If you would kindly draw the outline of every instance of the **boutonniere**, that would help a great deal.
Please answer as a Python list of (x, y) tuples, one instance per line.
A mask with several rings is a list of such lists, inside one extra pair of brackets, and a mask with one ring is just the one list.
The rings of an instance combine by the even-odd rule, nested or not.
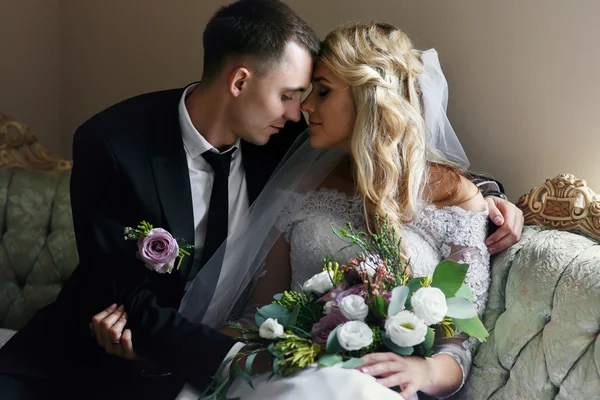
[(167, 273), (171, 273), (175, 264), (175, 260), (179, 257), (176, 269), (179, 270), (183, 258), (190, 255), (189, 249), (195, 247), (185, 243), (184, 239), (176, 239), (167, 231), (161, 228), (155, 228), (146, 221), (142, 221), (136, 229), (130, 227), (126, 227), (124, 233), (125, 240), (137, 240), (137, 246), (138, 250), (136, 256), (145, 263), (146, 268), (162, 274)]

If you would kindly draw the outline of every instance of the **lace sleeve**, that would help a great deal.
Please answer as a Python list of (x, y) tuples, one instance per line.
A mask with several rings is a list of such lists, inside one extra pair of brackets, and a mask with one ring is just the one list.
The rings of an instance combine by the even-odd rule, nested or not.
[[(471, 212), (458, 207), (445, 207), (436, 211), (432, 221), (434, 234), (437, 242), (441, 245), (441, 251), (443, 259), (449, 259), (470, 265), (465, 280), (473, 295), (473, 300), (477, 313), (482, 315), (485, 310), (490, 280), (489, 255), (485, 241), (487, 235), (488, 211), (478, 212)], [(471, 365), (472, 353), (479, 341), (457, 331), (457, 338), (462, 339), (462, 345), (444, 339), (437, 339), (434, 349), (434, 355), (445, 354), (449, 355), (457, 361), (463, 373), (462, 383), (455, 393), (462, 387), (469, 373)]]

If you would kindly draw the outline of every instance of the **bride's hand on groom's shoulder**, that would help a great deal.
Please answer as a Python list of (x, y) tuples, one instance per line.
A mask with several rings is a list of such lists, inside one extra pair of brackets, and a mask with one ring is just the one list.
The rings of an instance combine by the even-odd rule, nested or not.
[(122, 305), (118, 307), (114, 304), (92, 317), (92, 322), (89, 323), (89, 327), (92, 337), (94, 337), (98, 345), (104, 349), (107, 354), (130, 360), (143, 360), (133, 351), (132, 334), (130, 329), (125, 329), (127, 322), (127, 314)]

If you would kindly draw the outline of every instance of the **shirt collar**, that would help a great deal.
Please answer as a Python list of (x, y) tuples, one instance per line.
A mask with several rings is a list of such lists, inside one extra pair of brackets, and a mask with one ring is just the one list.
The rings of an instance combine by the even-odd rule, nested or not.
[[(207, 151), (211, 151), (217, 153), (221, 153), (214, 147), (197, 131), (192, 122), (188, 111), (185, 105), (185, 98), (200, 84), (194, 84), (187, 87), (184, 91), (179, 103), (179, 121), (181, 129), (184, 146), (187, 153), (193, 158), (195, 158)], [(238, 156), (239, 151), (235, 151), (240, 148), (240, 138), (238, 138), (234, 144), (230, 148), (222, 153), (226, 153), (233, 150), (232, 160)]]

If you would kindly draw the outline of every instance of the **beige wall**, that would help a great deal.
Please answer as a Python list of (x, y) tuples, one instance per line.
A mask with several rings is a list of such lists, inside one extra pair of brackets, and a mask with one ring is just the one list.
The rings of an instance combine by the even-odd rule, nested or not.
[(0, 0), (0, 111), (28, 124), (38, 133), (38, 137), (51, 151), (61, 153), (64, 139), (60, 129), (59, 78), (60, 70), (58, 0)]
[(221, 2), (213, 0), (179, 0), (167, 3), (163, 0), (99, 0), (91, 1), (61, 0), (61, 46), (63, 66), (61, 83), (62, 91), (61, 101), (64, 106), (61, 115), (61, 125), (65, 132), (63, 148), (70, 152), (71, 141), (74, 130), (89, 117), (116, 102), (144, 92), (183, 86), (187, 83), (200, 79), (202, 68), (202, 34), (205, 24)]
[[(600, 25), (594, 20), (600, 13), (600, 2), (593, 0), (513, 0), (491, 1), (467, 0), (286, 0), (322, 36), (338, 23), (361, 18), (375, 18), (396, 24), (404, 29), (422, 49), (435, 47), (438, 51), (450, 85), (450, 118), (471, 160), (474, 169), (491, 173), (505, 183), (510, 197), (514, 200), (528, 189), (561, 172), (571, 172), (587, 180), (600, 193), (600, 114), (597, 110), (600, 87)], [(124, 98), (138, 93), (183, 85), (200, 77), (202, 56), (201, 35), (206, 21), (218, 6), (229, 2), (216, 0), (177, 0), (168, 4), (162, 0), (113, 0), (91, 1), (60, 0), (60, 106), (60, 126), (63, 133), (62, 153), (69, 154), (72, 133), (79, 124), (101, 109)], [(30, 0), (19, 4), (36, 3)]]

